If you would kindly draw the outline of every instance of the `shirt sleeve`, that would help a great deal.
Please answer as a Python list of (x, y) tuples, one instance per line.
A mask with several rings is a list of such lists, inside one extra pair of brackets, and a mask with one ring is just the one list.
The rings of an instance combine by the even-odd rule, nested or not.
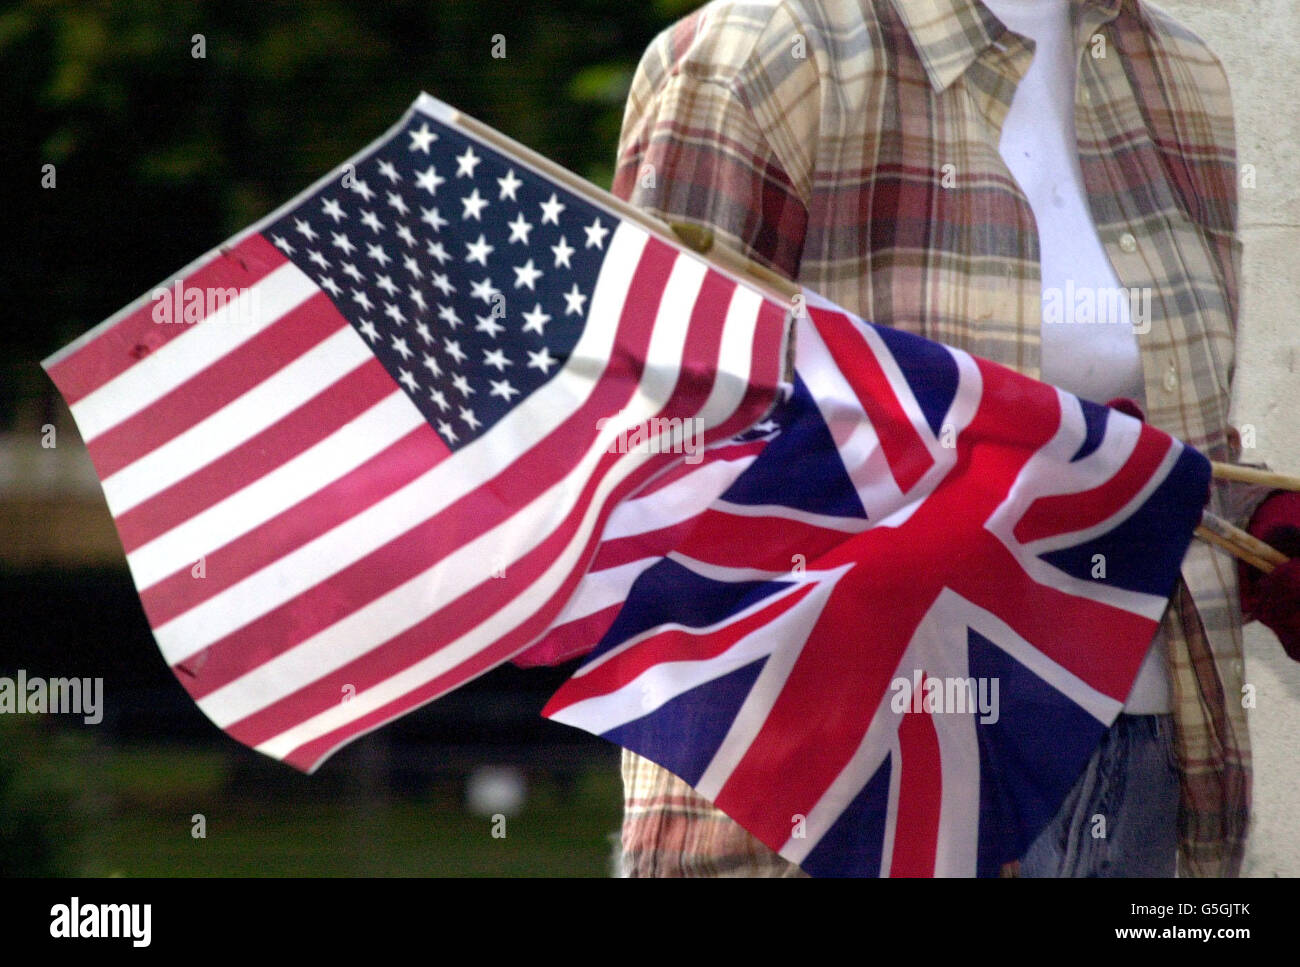
[(733, 81), (695, 75), (674, 65), (664, 66), (662, 57), (652, 46), (638, 68), (628, 100), (619, 145), (613, 193), (662, 220), (713, 229), (716, 242), (793, 280), (797, 279), (807, 220), (807, 208)]

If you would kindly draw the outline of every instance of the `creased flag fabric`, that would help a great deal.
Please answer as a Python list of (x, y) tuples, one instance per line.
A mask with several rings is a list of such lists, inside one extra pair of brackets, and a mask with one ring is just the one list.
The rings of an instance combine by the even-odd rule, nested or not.
[(695, 462), (681, 463), (662, 473), (613, 510), (591, 564), (574, 593), (543, 639), (512, 660), (522, 667), (556, 665), (589, 653), (610, 629), (638, 577), (676, 547), (708, 510), (714, 498), (726, 491), (753, 462), (777, 432), (777, 424), (769, 417), (732, 439), (711, 448)]
[(770, 443), (664, 558), (642, 572), (604, 639), (546, 707), (547, 716), (606, 737), (673, 771), (774, 850), (814, 875), (995, 876), (1004, 863), (1017, 859), (1056, 812), (1102, 735), (1120, 711), (1158, 626), (1208, 490), (1210, 467), (1202, 455), (1148, 425), (982, 360), (902, 332), (866, 324), (809, 294), (809, 311), (796, 330), (796, 387), (769, 419), (779, 427)]
[(682, 448), (722, 442), (759, 420), (777, 396), (788, 338), (786, 306), (620, 215), (595, 189), (582, 193), (505, 139), (485, 139), (447, 106), (424, 94), (388, 133), (285, 206), (45, 362), (89, 449), (152, 629), (166, 660), (209, 719), (241, 742), (307, 771), (316, 768), (335, 748), (520, 653), (543, 635), (572, 595), (618, 502), (682, 459)]

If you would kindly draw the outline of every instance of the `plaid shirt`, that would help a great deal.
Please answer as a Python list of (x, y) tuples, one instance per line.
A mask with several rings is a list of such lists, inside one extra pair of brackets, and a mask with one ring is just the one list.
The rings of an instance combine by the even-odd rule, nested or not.
[[(665, 31), (650, 46), (638, 67), (627, 103), (613, 191), (661, 218), (711, 227), (719, 241), (876, 323), (902, 328), (1038, 377), (1042, 294), (1035, 215), (998, 153), (1001, 125), (1032, 57), (1032, 43), (1006, 29), (979, 0), (715, 0)], [(1096, 229), (1123, 287), (1151, 289), (1150, 331), (1139, 336), (1148, 421), (1219, 461), (1239, 458), (1229, 423), (1240, 266), (1234, 133), (1228, 84), (1221, 66), (1202, 41), (1162, 12), (1133, 0), (1070, 0), (1079, 65), (1075, 110), (1080, 164)], [(1163, 621), (1171, 672), (1182, 791), (1180, 859), (1183, 875), (1237, 875), (1249, 814), (1250, 756), (1242, 692), (1241, 620), (1233, 561), (1195, 540), (1183, 564), (1183, 580)], [(625, 752), (624, 862), (627, 873), (791, 873), (791, 869), (663, 769)], [(1246, 520), (1264, 491), (1218, 483), (1211, 508), (1240, 523)]]

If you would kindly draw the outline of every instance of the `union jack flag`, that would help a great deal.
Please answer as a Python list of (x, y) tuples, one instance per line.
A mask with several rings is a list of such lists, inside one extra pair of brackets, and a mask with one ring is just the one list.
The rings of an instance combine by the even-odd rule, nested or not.
[(543, 713), (637, 751), (678, 775), (772, 848), (814, 875), (991, 876), (1020, 856), (1056, 812), (1103, 733), (1119, 713), (1158, 626), (1207, 492), (1210, 470), (1204, 456), (1130, 417), (916, 336), (864, 323), (810, 295), (808, 312), (798, 325), (795, 390), (771, 418), (780, 431), (664, 557), (640, 575), (604, 639)]
[[(519, 654), (550, 628), (588, 566), (613, 508), (683, 454), (727, 439), (759, 419), (776, 398), (784, 364), (788, 306), (620, 214), (602, 195), (425, 94), (388, 133), (308, 190), (45, 362), (88, 446), (158, 646), (183, 685), (213, 722), (243, 743), (310, 772), (339, 746)], [(709, 500), (702, 477), (693, 499)]]

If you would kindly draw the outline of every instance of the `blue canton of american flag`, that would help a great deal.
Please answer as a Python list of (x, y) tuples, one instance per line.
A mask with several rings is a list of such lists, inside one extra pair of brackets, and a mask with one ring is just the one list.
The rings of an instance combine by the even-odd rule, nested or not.
[(322, 287), (453, 450), (486, 433), (507, 412), (561, 370), (577, 342), (616, 219), (600, 209), (444, 123), (418, 114), (395, 136), (328, 187), (317, 192), (264, 231), (271, 241)]
[(675, 472), (684, 455), (660, 444), (689, 419), (701, 449), (724, 442), (762, 418), (780, 387), (789, 325), (785, 303), (703, 261), (640, 220), (620, 216), (616, 200), (424, 95), (388, 133), (308, 191), (45, 362), (87, 443), (158, 645), (177, 677), (212, 721), (242, 743), (307, 771), (340, 746), (530, 648), (557, 622), (600, 549), (612, 513), (644, 487), (657, 487), (655, 521), (669, 527), (674, 513), (690, 517), (726, 486), (715, 459)]
[[(599, 734), (666, 767), (778, 853), (816, 875), (903, 876), (996, 875), (1003, 864), (1018, 859), (1055, 813), (1103, 734), (1119, 713), (1158, 626), (1208, 489), (1209, 467), (1203, 455), (1126, 415), (908, 333), (872, 326), (810, 295), (810, 313), (797, 327), (796, 390), (773, 416), (781, 430), (712, 504), (688, 523), (659, 560), (645, 565), (596, 650), (548, 704), (545, 715)], [(645, 820), (671, 841), (677, 816), (653, 813)]]

